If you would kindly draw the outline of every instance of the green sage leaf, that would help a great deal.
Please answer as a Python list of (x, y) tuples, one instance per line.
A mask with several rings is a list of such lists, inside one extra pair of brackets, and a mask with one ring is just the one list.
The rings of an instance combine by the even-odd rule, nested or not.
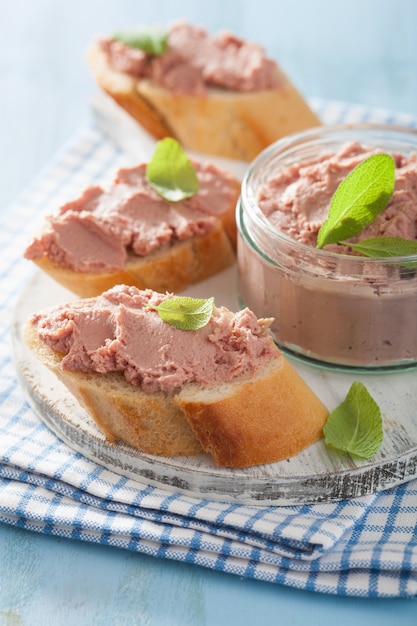
[(413, 255), (417, 255), (417, 241), (393, 237), (377, 237), (364, 240), (354, 244), (349, 242), (342, 242), (361, 254), (371, 258), (394, 257), (400, 257)]
[(140, 27), (135, 29), (117, 32), (112, 35), (114, 39), (123, 43), (128, 46), (140, 49), (147, 54), (157, 56), (162, 54), (168, 50), (168, 32), (162, 29), (153, 27)]
[(363, 458), (370, 458), (378, 451), (383, 439), (383, 432), (381, 410), (364, 385), (359, 382), (354, 382), (351, 387), (345, 399), (336, 409), (331, 412), (323, 429), (326, 444), (335, 448)]
[(175, 327), (181, 330), (197, 330), (207, 325), (212, 315), (214, 307), (214, 298), (204, 299), (197, 299), (189, 297), (174, 297), (164, 301), (154, 308), (158, 313), (162, 320)]
[(393, 158), (387, 154), (377, 154), (371, 156), (355, 167), (352, 171), (340, 184), (333, 196), (329, 210), (328, 217), (321, 227), (318, 236), (317, 244), (318, 248), (322, 248), (326, 245), (339, 242), (354, 236), (375, 219), (378, 214), (386, 207), (392, 197), (395, 181), (395, 164)]
[(151, 160), (147, 165), (146, 174), (147, 181), (165, 199), (173, 202), (177, 202), (194, 195), (199, 191), (199, 181), (195, 170), (180, 144), (175, 139), (167, 137), (158, 142)]

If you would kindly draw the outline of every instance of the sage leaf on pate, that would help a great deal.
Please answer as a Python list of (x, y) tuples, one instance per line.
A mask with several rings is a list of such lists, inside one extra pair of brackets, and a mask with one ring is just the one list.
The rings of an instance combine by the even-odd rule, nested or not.
[(146, 168), (146, 178), (149, 184), (165, 199), (173, 202), (177, 202), (195, 195), (199, 189), (199, 181), (194, 167), (188, 158), (180, 144), (173, 138), (168, 137), (159, 141), (156, 146), (154, 153)]
[(203, 299), (175, 296), (162, 302), (157, 306), (151, 308), (155, 309), (162, 320), (180, 330), (197, 330), (207, 325), (212, 315), (214, 307), (214, 298)]
[(119, 31), (113, 34), (114, 39), (123, 43), (128, 46), (140, 49), (147, 54), (155, 56), (158, 56), (166, 52), (168, 48), (168, 32), (160, 28), (152, 27), (139, 27), (135, 29)]
[(395, 181), (395, 164), (393, 158), (387, 154), (375, 154), (365, 160), (355, 167), (345, 179), (341, 182), (332, 198), (327, 218), (319, 230), (317, 244), (318, 248), (322, 248), (327, 245), (348, 239), (356, 235), (375, 219), (380, 212), (387, 206), (393, 194)]
[(363, 240), (354, 244), (349, 242), (342, 242), (361, 254), (371, 258), (380, 258), (384, 257), (388, 258), (393, 257), (399, 257), (417, 255), (417, 241), (394, 237), (376, 237)]

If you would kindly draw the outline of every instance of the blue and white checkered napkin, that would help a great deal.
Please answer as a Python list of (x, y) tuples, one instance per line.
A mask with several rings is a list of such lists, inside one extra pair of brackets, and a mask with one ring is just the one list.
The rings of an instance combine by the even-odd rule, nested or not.
[(47, 534), (99, 543), (192, 563), (246, 577), (283, 584), (314, 591), (369, 597), (412, 597), (417, 595), (417, 480), (380, 494), (337, 503), (284, 507), (255, 507), (197, 499), (141, 484), (112, 472), (83, 457), (58, 439), (31, 411), (16, 380), (11, 361), (10, 322), (16, 297), (33, 272), (32, 264), (22, 259), (22, 251), (39, 224), (39, 215), (50, 211), (61, 202), (75, 196), (84, 186), (105, 176), (126, 162), (126, 157), (93, 127), (84, 131), (67, 147), (5, 216), (1, 233), (0, 298), (0, 521)]

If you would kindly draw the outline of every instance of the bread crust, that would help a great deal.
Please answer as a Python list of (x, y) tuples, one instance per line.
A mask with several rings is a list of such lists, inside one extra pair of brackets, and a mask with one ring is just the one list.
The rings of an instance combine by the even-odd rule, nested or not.
[(190, 385), (183, 389), (175, 398), (175, 402), (184, 412), (196, 436), (205, 451), (210, 452), (218, 466), (243, 467), (275, 462), (295, 455), (322, 437), (322, 430), (329, 413), (327, 409), (287, 360), (281, 355), (254, 375), (247, 376), (240, 380), (221, 386), (212, 392), (197, 385)]
[(207, 97), (203, 97), (186, 94), (175, 94), (146, 79), (137, 79), (113, 69), (97, 43), (89, 48), (87, 56), (88, 65), (97, 84), (148, 131), (156, 138), (171, 136), (175, 138), (187, 149), (207, 154), (250, 161), (266, 147), (287, 134), (320, 125), (319, 119), (282, 70), (278, 69), (280, 84), (278, 88), (251, 92), (240, 92), (222, 89), (209, 88)]
[(38, 267), (49, 275), (58, 283), (82, 298), (96, 296), (118, 284), (125, 284), (135, 286), (141, 289), (149, 288), (161, 292), (178, 292), (231, 266), (236, 261), (233, 246), (219, 220), (211, 231), (203, 235), (176, 242), (169, 246), (162, 247), (143, 257), (130, 254), (124, 269), (110, 272), (79, 272), (61, 266), (44, 256), (34, 261)]
[(115, 70), (108, 63), (104, 53), (96, 43), (87, 50), (87, 62), (93, 74), (95, 81), (100, 85), (101, 89), (110, 96), (148, 131), (153, 136), (157, 139), (161, 139), (168, 136), (176, 138), (175, 134), (155, 108), (140, 95), (137, 90), (137, 83), (136, 79), (128, 75)]

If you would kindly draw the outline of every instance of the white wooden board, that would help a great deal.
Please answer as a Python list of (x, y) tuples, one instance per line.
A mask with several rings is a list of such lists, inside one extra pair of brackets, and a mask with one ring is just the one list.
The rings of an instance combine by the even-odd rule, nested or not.
[[(294, 361), (294, 365), (331, 411), (342, 401), (354, 380), (362, 380), (381, 407), (384, 423), (384, 441), (377, 455), (369, 461), (355, 459), (327, 448), (321, 440), (297, 456), (277, 463), (236, 470), (216, 467), (209, 456), (165, 458), (144, 454), (122, 444), (109, 444), (95, 424), (64, 387), (48, 370), (33, 357), (21, 339), (22, 324), (31, 313), (45, 307), (75, 299), (74, 295), (58, 286), (46, 275), (37, 273), (21, 294), (13, 322), (13, 344), (14, 358), (19, 379), (36, 414), (56, 435), (77, 451), (109, 469), (143, 483), (155, 485), (204, 498), (258, 505), (288, 505), (336, 500), (360, 496), (386, 489), (414, 478), (417, 474), (417, 371), (392, 374), (367, 374), (361, 375), (321, 369)], [(223, 304), (234, 310), (238, 309), (236, 285), (236, 269), (233, 268), (190, 289), (185, 293), (195, 297), (215, 296), (217, 304)]]

